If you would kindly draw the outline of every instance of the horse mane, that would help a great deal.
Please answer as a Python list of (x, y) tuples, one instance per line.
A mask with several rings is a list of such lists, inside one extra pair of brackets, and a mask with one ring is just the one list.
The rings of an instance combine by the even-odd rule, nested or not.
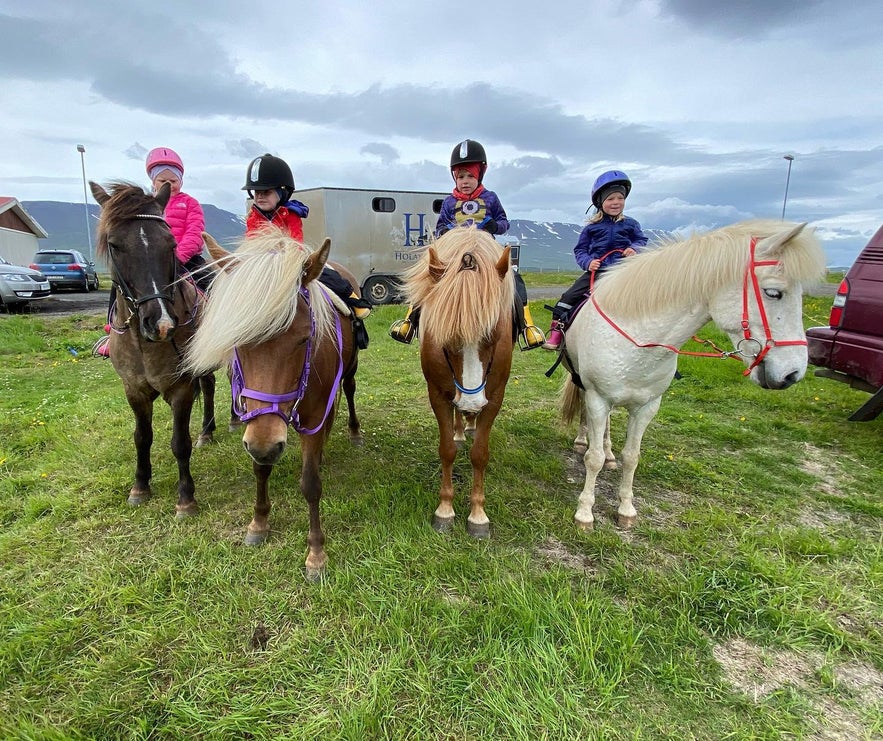
[[(200, 319), (200, 325), (187, 350), (187, 367), (202, 372), (219, 367), (230, 359), (234, 347), (266, 341), (286, 330), (296, 318), (302, 277), (311, 250), (279, 229), (267, 228), (242, 240), (229, 263), (215, 276), (206, 309)], [(317, 279), (306, 285), (316, 327), (316, 338), (332, 334), (333, 324), (332, 310)]]
[[(514, 299), (514, 278), (509, 270), (502, 281), (495, 267), (504, 250), (490, 235), (473, 227), (459, 227), (448, 232), (432, 244), (445, 269), (438, 282), (430, 275), (429, 250), (425, 251), (420, 260), (403, 273), (405, 295), (410, 303), (421, 307), (421, 329), (441, 346), (475, 344), (491, 336), (503, 312), (511, 312)], [(474, 257), (476, 269), (460, 269), (462, 256), (468, 252)]]
[[(98, 224), (96, 255), (106, 259), (108, 255), (108, 247), (107, 234), (119, 224), (123, 222), (129, 221), (139, 214), (145, 213), (148, 207), (160, 208), (152, 194), (145, 191), (139, 186), (132, 183), (121, 181), (116, 181), (109, 184), (107, 189), (110, 197), (101, 207), (101, 216)], [(162, 215), (161, 208), (157, 215)]]
[[(725, 287), (742, 280), (748, 259), (749, 240), (753, 237), (766, 238), (797, 226), (793, 223), (768, 219), (745, 221), (681, 240), (674, 238), (660, 240), (656, 248), (622, 260), (605, 273), (592, 293), (601, 307), (625, 318), (634, 318), (651, 315), (661, 308), (681, 305), (688, 306), (702, 303)], [(776, 269), (785, 280), (802, 284), (817, 283), (825, 273), (825, 255), (812, 229), (806, 228), (786, 244), (778, 257), (779, 263)]]

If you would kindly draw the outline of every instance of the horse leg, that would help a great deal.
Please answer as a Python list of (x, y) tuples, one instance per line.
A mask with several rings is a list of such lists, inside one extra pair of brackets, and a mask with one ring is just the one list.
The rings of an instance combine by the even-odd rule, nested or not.
[(657, 397), (635, 411), (629, 410), (629, 415), (626, 440), (622, 451), (623, 469), (618, 495), (620, 503), (617, 512), (617, 523), (619, 527), (626, 529), (631, 528), (636, 522), (637, 513), (633, 505), (633, 477), (639, 461), (642, 438), (649, 424), (658, 412), (661, 402), (661, 397)]
[(466, 441), (463, 414), (458, 409), (454, 409), (454, 416), (453, 439), (458, 450), (463, 448)]
[(308, 504), (309, 514), (308, 552), (305, 564), (306, 579), (313, 582), (318, 581), (324, 573), (327, 561), (327, 556), (324, 549), (325, 537), (321, 527), (320, 504), (322, 493), (322, 484), (319, 473), (319, 465), (321, 461), (324, 434), (308, 435), (301, 434), (302, 466), (300, 484), (302, 493)]
[(176, 517), (179, 519), (196, 514), (198, 507), (195, 497), (195, 485), (191, 474), (190, 463), (192, 452), (192, 440), (189, 427), (194, 397), (194, 390), (192, 382), (182, 382), (177, 385), (172, 392), (166, 395), (166, 401), (171, 406), (173, 421), (171, 444), (171, 450), (177, 461), (179, 474), (177, 489)]
[(199, 378), (199, 382), (202, 398), (203, 408), (203, 414), (201, 430), (195, 445), (198, 449), (214, 441), (213, 434), (216, 428), (214, 400), (215, 395), (216, 381), (214, 373), (209, 373)]
[(356, 390), (355, 369), (353, 372), (344, 377), (342, 385), (347, 404), (348, 412), (348, 429), (350, 442), (355, 446), (360, 447), (364, 442), (360, 427), (360, 423), (356, 413), (354, 399)]
[(578, 526), (585, 531), (593, 530), (594, 518), (592, 511), (595, 500), (595, 489), (597, 476), (604, 464), (605, 459), (604, 444), (605, 427), (609, 418), (609, 409), (601, 398), (585, 395), (584, 404), (588, 422), (589, 444), (583, 458), (586, 471), (584, 487), (579, 497), (575, 520)]
[(500, 406), (494, 408), (492, 404), (488, 404), (478, 417), (478, 422), (470, 454), (473, 478), (470, 499), (470, 513), (467, 519), (467, 533), (477, 539), (487, 539), (490, 535), (490, 523), (484, 508), (485, 498), (484, 487), (485, 475), (489, 457), (489, 441), (490, 431)]
[(141, 392), (126, 388), (127, 399), (135, 417), (135, 425), (133, 437), (136, 453), (135, 481), (130, 490), (127, 501), (130, 506), (139, 506), (151, 499), (152, 493), (150, 484), (152, 476), (151, 451), (153, 439), (152, 419), (153, 411), (153, 403), (158, 394), (152, 391), (148, 392)]
[(608, 413), (605, 428), (603, 442), (603, 446), (605, 459), (604, 464), (604, 469), (615, 470), (617, 467), (617, 462), (613, 452), (610, 434), (610, 417)]
[(254, 546), (264, 544), (270, 532), (268, 520), (271, 507), (268, 491), (268, 482), (273, 469), (273, 465), (267, 464), (261, 464), (253, 461), (253, 470), (256, 482), (256, 495), (253, 518), (248, 527), (244, 541), (245, 545)]
[(437, 420), (439, 431), (439, 456), (441, 464), (441, 484), (439, 494), (439, 504), (433, 515), (432, 526), (437, 532), (450, 532), (455, 516), (453, 505), (453, 465), (457, 450), (454, 440), (454, 416), (451, 411), (450, 402), (437, 392), (430, 392), (430, 402)]

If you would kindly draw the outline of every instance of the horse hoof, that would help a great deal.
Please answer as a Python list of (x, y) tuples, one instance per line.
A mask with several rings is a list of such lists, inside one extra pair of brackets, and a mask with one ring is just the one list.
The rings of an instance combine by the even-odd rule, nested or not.
[(254, 532), (248, 532), (244, 539), (244, 544), (247, 546), (260, 546), (265, 542), (268, 536), (266, 532), (262, 533)]
[(617, 523), (618, 527), (622, 529), (627, 530), (631, 529), (635, 524), (637, 519), (637, 515), (623, 515), (617, 514)]
[(489, 539), (490, 535), (490, 524), (488, 523), (475, 524), (467, 520), (467, 533), (473, 538), (481, 540)]
[(198, 505), (195, 501), (185, 505), (176, 505), (176, 519), (179, 520), (187, 519), (198, 514)]
[(445, 534), (450, 533), (453, 527), (454, 517), (444, 518), (438, 516), (434, 514), (432, 520), (432, 526), (435, 531)]
[(212, 434), (201, 434), (198, 438), (195, 444), (195, 448), (201, 448), (214, 443), (214, 439)]
[(587, 445), (581, 444), (573, 444), (573, 451), (580, 455), (585, 455), (587, 449)]
[(321, 582), (325, 575), (325, 567), (309, 567), (305, 567), (305, 577), (308, 582), (313, 584)]
[(229, 423), (228, 430), (230, 432), (235, 432), (244, 425), (242, 422), (237, 420), (238, 421), (232, 421)]
[(350, 440), (351, 444), (355, 447), (363, 447), (364, 443), (364, 438), (360, 435), (354, 435), (350, 436)]
[(141, 506), (150, 500), (152, 496), (152, 492), (150, 490), (142, 491), (131, 490), (127, 500), (127, 504), (133, 507), (137, 507)]
[(592, 532), (594, 528), (594, 521), (583, 521), (575, 518), (576, 525), (584, 532)]
[(606, 460), (602, 468), (609, 470), (615, 470), (618, 468), (618, 464), (616, 460), (612, 459), (613, 460)]

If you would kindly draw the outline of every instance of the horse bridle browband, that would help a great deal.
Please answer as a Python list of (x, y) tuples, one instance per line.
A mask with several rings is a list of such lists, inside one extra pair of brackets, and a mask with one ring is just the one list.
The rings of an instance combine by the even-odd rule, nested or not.
[[(300, 433), (310, 435), (315, 433), (322, 428), (334, 403), (343, 373), (342, 342), (342, 328), (339, 314), (336, 310), (332, 312), (334, 316), (337, 343), (338, 367), (322, 419), (315, 427), (307, 428), (300, 421), (298, 407), (306, 392), (311, 369), (312, 343), (316, 330), (315, 318), (307, 289), (301, 286), (299, 294), (304, 300), (309, 311), (310, 323), (310, 332), (305, 345), (305, 358), (297, 387), (292, 391), (281, 394), (273, 394), (246, 387), (238, 353), (234, 346), (231, 373), (231, 388), (234, 411), (242, 422), (246, 423), (258, 416), (266, 414), (275, 414)], [(243, 401), (247, 398), (271, 404), (248, 412)], [(294, 401), (290, 414), (284, 412), (279, 404)], [(328, 296), (324, 295), (326, 301), (334, 307)]]

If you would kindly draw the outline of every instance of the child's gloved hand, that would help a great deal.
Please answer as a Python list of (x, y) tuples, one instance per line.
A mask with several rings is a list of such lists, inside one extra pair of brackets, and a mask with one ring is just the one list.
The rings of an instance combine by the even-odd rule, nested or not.
[(491, 234), (497, 234), (498, 226), (496, 221), (492, 219), (489, 219), (481, 225), (481, 228)]

